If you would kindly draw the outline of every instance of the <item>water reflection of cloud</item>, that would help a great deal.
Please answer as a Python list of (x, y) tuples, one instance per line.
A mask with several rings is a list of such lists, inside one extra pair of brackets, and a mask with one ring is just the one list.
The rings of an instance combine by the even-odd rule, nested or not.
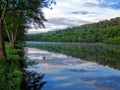
[(61, 72), (60, 71), (60, 67), (59, 69), (60, 66), (59, 65), (55, 65), (55, 66), (48, 63), (43, 63), (45, 64), (39, 64), (32, 66), (28, 66), (30, 67), (26, 69), (29, 71), (42, 72), (42, 73), (53, 74)]
[(66, 80), (71, 78), (71, 76), (60, 76), (56, 77), (53, 77), (52, 79), (53, 81), (62, 80)]
[(25, 51), (27, 55), (25, 56), (29, 59), (34, 60), (43, 60), (43, 56), (46, 57), (44, 58), (48, 60), (49, 59), (55, 59), (53, 58), (60, 59), (67, 58), (67, 56), (62, 54), (52, 53), (45, 50), (42, 50), (34, 48), (25, 48)]
[(95, 81), (94, 85), (96, 88), (100, 88), (101, 90), (105, 90), (103, 89), (108, 90), (119, 90), (120, 88), (120, 76), (111, 76), (107, 77), (97, 78), (96, 83)]
[(47, 51), (34, 48), (25, 48), (25, 52), (27, 52), (27, 54), (33, 53), (31, 54), (37, 53), (35, 54), (40, 53), (44, 54), (42, 53), (48, 54), (50, 52)]
[(63, 83), (57, 86), (58, 88), (61, 87), (71, 86), (74, 85), (74, 82), (66, 82), (68, 83)]
[(54, 53), (49, 56), (53, 57), (62, 58), (67, 58), (67, 56), (62, 54), (57, 54), (55, 53), (54, 55)]
[[(107, 66), (103, 66), (96, 63), (85, 61), (80, 60), (82, 59), (77, 59), (72, 57), (68, 57), (57, 53), (48, 52), (43, 50), (37, 49), (28, 49), (31, 50), (35, 50), (33, 51), (29, 51), (31, 52), (27, 53), (28, 57), (30, 54), (31, 58), (30, 56), (31, 59), (35, 58), (39, 60), (39, 64), (38, 62), (37, 65), (29, 66), (30, 67), (26, 69), (29, 71), (32, 71), (40, 73), (42, 72), (42, 73), (46, 74), (45, 80), (49, 81), (51, 86), (51, 82), (54, 87), (50, 87), (53, 88), (50, 90), (67, 90), (65, 89), (60, 89), (63, 88), (71, 88), (68, 90), (78, 90), (79, 87), (80, 89), (81, 90), (89, 90), (119, 90), (120, 86), (120, 71), (118, 70), (113, 69)], [(42, 55), (46, 55), (46, 59), (44, 60), (40, 60)], [(86, 89), (87, 87), (89, 88), (90, 86), (90, 89)], [(70, 89), (72, 88), (78, 88), (76, 89)], [(49, 90), (49, 87), (48, 89), (45, 90)], [(92, 89), (91, 88), (92, 86)]]

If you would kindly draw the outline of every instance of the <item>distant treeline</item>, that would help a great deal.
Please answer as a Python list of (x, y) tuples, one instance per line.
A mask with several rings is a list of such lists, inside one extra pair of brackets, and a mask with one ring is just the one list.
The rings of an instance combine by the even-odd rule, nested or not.
[(120, 44), (120, 17), (116, 17), (118, 18), (114, 18), (110, 20), (101, 21), (97, 23), (83, 25), (81, 26), (74, 27), (61, 30), (53, 31), (45, 33), (39, 34), (35, 34), (27, 35), (26, 39), (28, 40), (35, 41), (44, 41), (61, 42), (79, 42), (96, 43), (103, 43), (116, 44)]

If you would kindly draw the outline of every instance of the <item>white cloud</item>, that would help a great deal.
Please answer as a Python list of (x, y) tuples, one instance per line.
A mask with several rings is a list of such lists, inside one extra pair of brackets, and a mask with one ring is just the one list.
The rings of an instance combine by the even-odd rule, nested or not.
[(118, 9), (116, 10), (111, 8), (103, 7), (100, 6), (102, 2), (102, 0), (101, 1), (100, 3), (100, 0), (56, 0), (57, 2), (57, 4), (56, 5), (52, 5), (53, 9), (52, 10), (47, 8), (44, 8), (43, 11), (45, 14), (46, 19), (48, 19), (48, 22), (45, 23), (46, 29), (42, 29), (34, 30), (35, 29), (29, 30), (29, 34), (31, 32), (37, 33), (38, 31), (39, 33), (42, 32), (46, 32), (52, 30), (60, 29), (73, 26), (76, 26), (89, 23), (93, 22), (97, 22), (101, 20), (108, 19), (112, 18), (117, 17), (120, 15), (120, 10)]

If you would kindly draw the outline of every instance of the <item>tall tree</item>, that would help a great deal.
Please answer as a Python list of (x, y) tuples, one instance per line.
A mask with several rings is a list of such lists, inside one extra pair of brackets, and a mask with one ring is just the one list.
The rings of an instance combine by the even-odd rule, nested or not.
[[(51, 3), (54, 3), (54, 0), (8, 0), (10, 1), (6, 0), (0, 0), (0, 59), (5, 59), (6, 57), (5, 47), (3, 37), (4, 39), (3, 32), (6, 32), (2, 30), (3, 24), (3, 20), (5, 24), (4, 26), (6, 27), (6, 31), (11, 45), (13, 48), (16, 40), (17, 34), (18, 32), (19, 34), (18, 30), (21, 25), (24, 26), (30, 24), (31, 22), (37, 27), (45, 27), (43, 23), (46, 19), (44, 17), (43, 13), (41, 9), (43, 7), (50, 7)], [(11, 20), (10, 21), (4, 18), (7, 17), (11, 18)], [(21, 17), (22, 15), (22, 19)], [(7, 16), (6, 15), (7, 13)], [(24, 21), (26, 22), (23, 22)], [(8, 24), (9, 23), (11, 24)]]
[[(8, 37), (9, 43), (10, 41), (10, 45), (13, 49), (15, 47), (15, 43), (18, 36), (19, 38), (18, 33), (23, 32), (25, 28), (25, 25), (23, 25), (27, 22), (26, 21), (22, 14), (12, 13), (8, 12), (6, 15), (5, 19), (4, 20), (4, 26)], [(21, 36), (24, 34), (19, 34)], [(24, 28), (24, 29), (22, 28), (23, 26)]]
[(0, 0), (0, 59), (5, 59), (7, 56), (5, 51), (5, 47), (3, 33), (3, 23), (6, 12), (7, 7), (8, 3), (8, 0), (5, 1), (5, 2), (2, 0)]

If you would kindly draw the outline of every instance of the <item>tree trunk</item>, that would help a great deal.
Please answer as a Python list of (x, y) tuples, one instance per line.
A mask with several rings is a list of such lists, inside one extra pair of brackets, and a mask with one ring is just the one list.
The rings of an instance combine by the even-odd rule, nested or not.
[(3, 20), (4, 14), (2, 14), (1, 3), (0, 6), (0, 60), (8, 58), (7, 57), (5, 49), (5, 46), (3, 38), (2, 25), (3, 27)]
[(11, 48), (15, 48), (15, 44), (14, 40), (10, 40), (10, 46)]
[(2, 21), (0, 19), (0, 60), (8, 58), (7, 57), (5, 50), (5, 45), (3, 39), (2, 26)]

